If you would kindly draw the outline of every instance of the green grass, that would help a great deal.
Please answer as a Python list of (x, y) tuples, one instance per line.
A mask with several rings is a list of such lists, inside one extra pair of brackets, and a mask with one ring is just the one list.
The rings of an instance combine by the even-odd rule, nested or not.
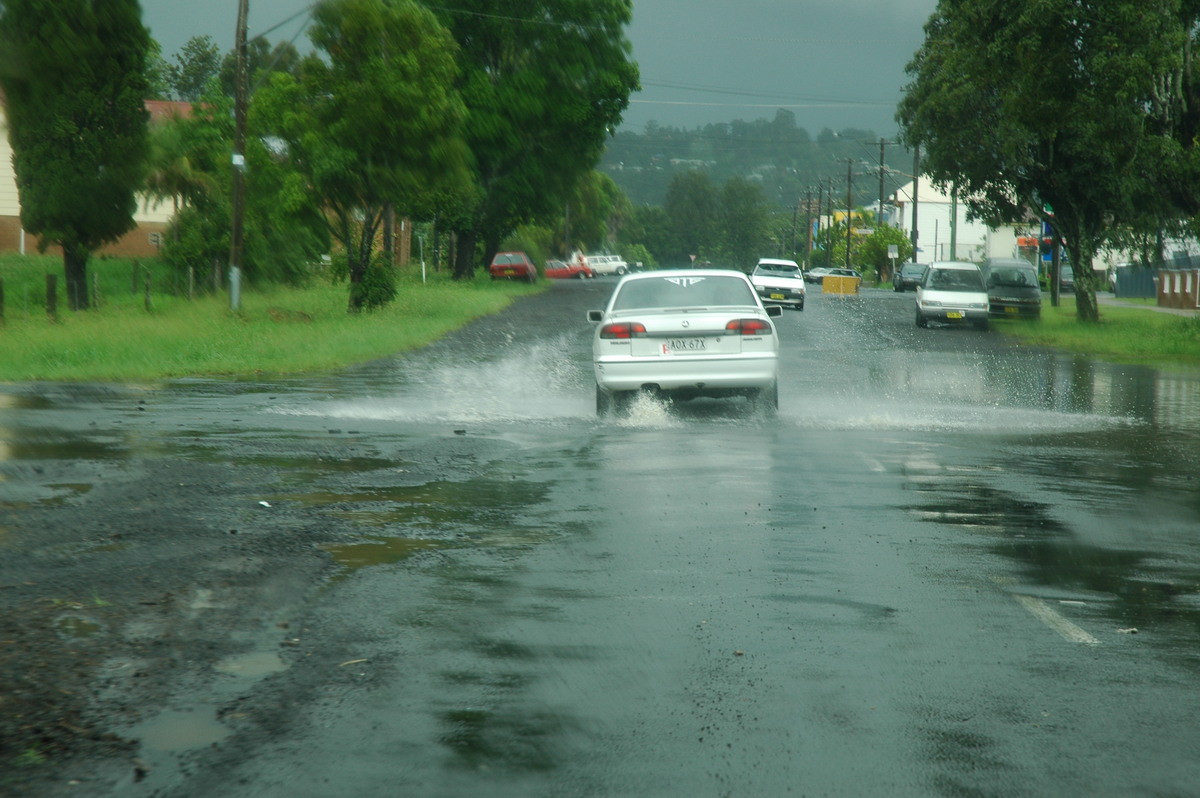
[(1041, 321), (997, 320), (992, 327), (1026, 345), (1048, 347), (1100, 357), (1118, 362), (1154, 365), (1173, 364), (1200, 364), (1200, 316), (1186, 317), (1157, 312), (1151, 309), (1119, 307), (1107, 305), (1100, 306), (1100, 323), (1092, 324), (1078, 321), (1073, 297), (1063, 297), (1058, 308), (1043, 304)]
[(165, 264), (146, 261), (141, 266), (152, 273), (151, 309), (146, 309), (143, 288), (133, 291), (133, 261), (117, 259), (92, 262), (88, 272), (96, 275), (101, 299), (98, 308), (74, 313), (60, 295), (57, 321), (48, 317), (45, 309), (46, 273), (57, 274), (62, 295), (62, 263), (57, 257), (0, 255), (0, 279), (4, 280), (5, 322), (0, 328), (0, 381), (139, 381), (194, 375), (279, 374), (326, 370), (375, 359), (425, 345), (475, 318), (500, 311), (518, 296), (543, 289), (547, 283), (533, 286), (485, 279), (455, 283), (444, 274), (429, 273), (427, 283), (422, 283), (419, 268), (402, 270), (397, 300), (380, 310), (355, 315), (347, 314), (348, 286), (321, 279), (305, 289), (278, 287), (243, 288), (239, 312), (231, 312), (226, 293), (188, 299), (168, 293), (175, 281)]

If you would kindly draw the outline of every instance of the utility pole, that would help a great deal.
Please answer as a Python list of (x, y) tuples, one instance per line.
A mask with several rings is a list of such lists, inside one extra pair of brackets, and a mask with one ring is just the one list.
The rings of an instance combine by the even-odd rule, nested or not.
[(852, 173), (853, 159), (847, 158), (847, 198), (846, 202), (847, 210), (846, 225), (847, 223), (846, 241), (845, 268), (850, 270), (851, 266), (852, 215)]
[[(884, 206), (885, 146), (888, 142), (881, 137), (879, 141), (879, 181), (878, 210), (876, 224), (877, 229), (882, 228), (884, 224)], [(882, 280), (884, 275), (877, 274), (877, 283)]]
[(230, 308), (236, 312), (240, 306), (240, 280), (243, 254), (245, 190), (245, 148), (248, 82), (247, 77), (247, 30), (248, 0), (239, 0), (235, 45), (236, 55), (235, 92), (235, 139), (232, 157), (231, 236), (230, 269)]
[(833, 177), (827, 178), (828, 184), (829, 218), (828, 232), (826, 244), (826, 267), (832, 267), (833, 222)]
[(919, 193), (918, 189), (920, 169), (920, 146), (918, 142), (914, 147), (913, 182), (912, 211), (912, 223), (911, 240), (913, 251), (913, 263), (918, 262), (918, 249), (919, 239), (918, 216), (918, 197)]
[(803, 262), (806, 269), (811, 259), (813, 238), (812, 233), (812, 207), (811, 196), (812, 190), (811, 186), (806, 189), (805, 200), (805, 208), (806, 212), (805, 217), (806, 222), (805, 229), (805, 246)]

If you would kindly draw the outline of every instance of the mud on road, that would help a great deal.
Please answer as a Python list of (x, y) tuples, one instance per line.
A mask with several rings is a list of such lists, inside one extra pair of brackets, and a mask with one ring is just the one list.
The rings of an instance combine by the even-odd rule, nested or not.
[[(229, 417), (225, 435), (208, 435), (213, 416), (194, 416), (195, 401), (177, 402), (181, 387), (11, 385), (0, 388), (0, 747), (0, 795), (118, 795), (139, 782), (143, 790), (180, 788), (179, 774), (165, 772), (147, 747), (186, 753), (237, 734), (239, 740), (269, 739), (306, 696), (366, 677), (346, 665), (355, 647), (342, 630), (311, 628), (310, 611), (324, 587), (354, 566), (340, 555), (362, 542), (361, 530), (345, 520), (348, 506), (369, 502), (371, 486), (467, 479), (488, 442), (452, 428), (426, 441), (404, 441), (373, 428), (338, 428), (325, 419), (312, 419), (310, 428), (265, 436)], [(585, 309), (602, 305), (612, 282), (555, 286), (439, 341), (432, 348), (450, 358), (533, 332), (548, 334), (585, 323)], [(403, 557), (410, 551), (375, 551), (370, 557)], [(4, 413), (23, 419), (19, 428), (5, 428)], [(294, 501), (298, 494), (320, 495), (320, 501)], [(204, 402), (220, 405), (220, 388)], [(247, 389), (231, 383), (230, 394)]]

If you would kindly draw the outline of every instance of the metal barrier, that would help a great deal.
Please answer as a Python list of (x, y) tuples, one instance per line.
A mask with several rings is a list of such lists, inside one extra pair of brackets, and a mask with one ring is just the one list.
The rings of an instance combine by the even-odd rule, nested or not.
[(1157, 290), (1157, 303), (1159, 307), (1196, 309), (1200, 308), (1200, 270), (1165, 270), (1158, 271)]

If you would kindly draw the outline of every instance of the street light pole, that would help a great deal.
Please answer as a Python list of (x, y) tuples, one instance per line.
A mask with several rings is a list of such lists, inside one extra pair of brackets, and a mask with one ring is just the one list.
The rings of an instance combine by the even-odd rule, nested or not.
[(852, 220), (852, 171), (853, 159), (847, 159), (847, 212), (846, 223), (847, 227), (846, 242), (845, 269), (851, 269), (851, 251), (852, 228), (851, 224)]

